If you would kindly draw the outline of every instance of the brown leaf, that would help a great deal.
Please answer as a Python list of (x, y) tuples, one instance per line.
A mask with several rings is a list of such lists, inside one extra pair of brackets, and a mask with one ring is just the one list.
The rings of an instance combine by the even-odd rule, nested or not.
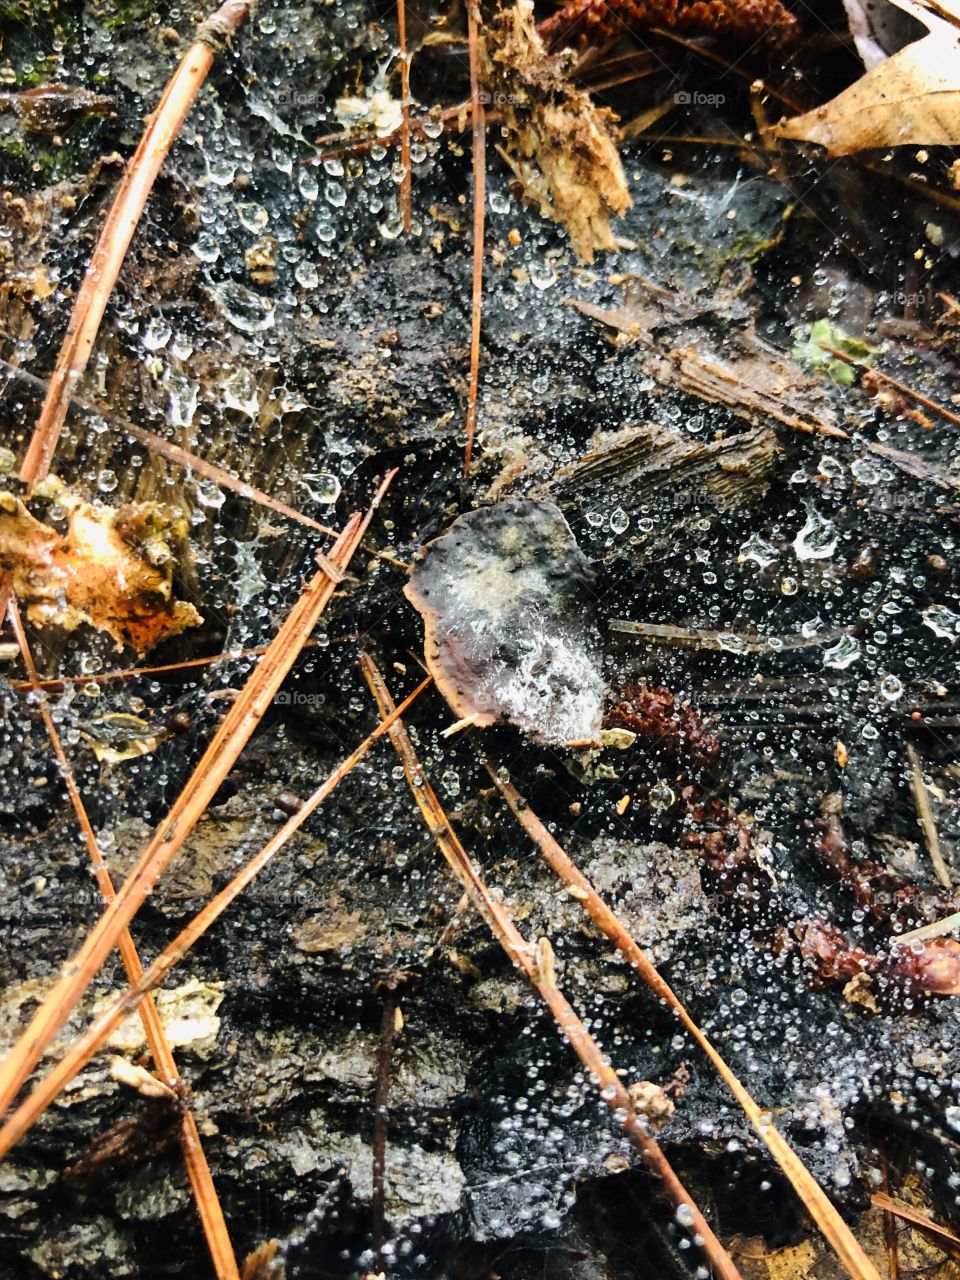
[(768, 131), (777, 136), (813, 142), (824, 146), (831, 156), (842, 156), (869, 149), (908, 145), (960, 145), (960, 33), (957, 26), (903, 0), (895, 0), (898, 6), (921, 20), (930, 33), (872, 69), (837, 97), (817, 109), (784, 121)]
[(510, 498), (459, 517), (444, 534), (428, 543), (403, 592), (424, 618), (426, 664), (455, 714), (482, 728), (506, 720), (539, 740), (553, 744), (598, 742), (604, 685), (593, 648), (590, 622), (593, 574), (560, 510), (552, 502)]
[(87, 503), (63, 494), (58, 503), (68, 514), (69, 526), (65, 536), (34, 517), (14, 494), (0, 494), (0, 569), (10, 575), (15, 594), (27, 607), (28, 618), (36, 626), (53, 625), (71, 631), (84, 622), (112, 636), (119, 648), (126, 643), (142, 654), (162, 640), (203, 622), (193, 605), (172, 599), (173, 569), (186, 540), (186, 521), (159, 503), (129, 504), (115, 509)]

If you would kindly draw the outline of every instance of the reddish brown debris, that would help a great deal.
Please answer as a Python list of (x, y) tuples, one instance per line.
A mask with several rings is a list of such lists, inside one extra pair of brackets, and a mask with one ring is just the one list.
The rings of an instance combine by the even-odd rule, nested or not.
[(778, 0), (571, 0), (539, 26), (539, 34), (549, 49), (570, 45), (604, 44), (621, 36), (625, 30), (660, 28), (691, 36), (716, 36), (730, 43), (752, 45), (760, 41), (769, 47), (784, 48), (795, 42), (799, 34), (798, 19)]
[(908, 931), (940, 919), (960, 909), (957, 896), (923, 887), (869, 859), (856, 860), (852, 857), (840, 815), (831, 814), (815, 822), (814, 853), (821, 867), (854, 898), (857, 905), (878, 925), (894, 934)]
[(720, 755), (720, 741), (697, 712), (684, 706), (678, 708), (673, 694), (664, 687), (630, 683), (624, 687), (618, 701), (606, 714), (603, 721), (603, 728), (624, 728), (636, 734), (642, 747), (682, 764), (705, 768), (715, 765)]
[(798, 922), (795, 928), (803, 957), (813, 963), (816, 980), (822, 983), (847, 982), (863, 974), (875, 981), (877, 999), (895, 994), (900, 997), (953, 996), (960, 994), (960, 944), (951, 939), (938, 939), (894, 949), (886, 956), (873, 955), (857, 947), (851, 947), (843, 930), (817, 917), (808, 917)]
[(750, 829), (721, 801), (704, 797), (695, 786), (687, 786), (681, 793), (692, 826), (680, 838), (681, 846), (698, 852), (702, 859), (702, 875), (710, 890), (741, 912), (758, 912), (770, 898), (770, 882), (761, 870), (754, 854)]

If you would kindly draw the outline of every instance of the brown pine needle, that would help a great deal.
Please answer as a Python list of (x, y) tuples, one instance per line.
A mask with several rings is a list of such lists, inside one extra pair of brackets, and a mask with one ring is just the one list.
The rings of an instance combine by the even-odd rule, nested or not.
[[(139, 861), (53, 989), (49, 993), (0, 1067), (0, 1113), (7, 1111), (24, 1081), (77, 1003), (170, 861), (181, 847), (247, 743), (335, 591), (336, 584), (322, 569), (310, 582), (241, 691), (184, 788), (141, 855)], [(365, 518), (352, 517), (330, 552), (330, 561), (339, 569), (345, 569), (361, 541), (373, 513), (395, 472), (391, 472), (386, 478)]]
[[(86, 416), (99, 419), (142, 444), (151, 452), (210, 480), (220, 486), (286, 517), (324, 534), (336, 536), (336, 531), (318, 522), (233, 475), (232, 473), (153, 433), (137, 426), (110, 412), (100, 410), (84, 401), (73, 399), (68, 407)], [(41, 392), (47, 392), (50, 384), (45, 380), (0, 358), (0, 369), (8, 377)]]
[(489, 760), (484, 760), (486, 768), (510, 809), (549, 865), (565, 884), (576, 889), (578, 899), (591, 918), (641, 976), (650, 988), (674, 1010), (678, 1018), (712, 1063), (823, 1234), (854, 1280), (879, 1280), (878, 1274), (853, 1235), (819, 1185), (790, 1146), (774, 1126), (770, 1115), (762, 1110), (689, 1014), (682, 1002), (639, 946), (515, 788)]
[(485, 211), (485, 169), (486, 123), (484, 106), (480, 94), (479, 65), (479, 12), (476, 0), (468, 0), (468, 29), (471, 96), (474, 189), (473, 196), (473, 272), (472, 276), (470, 360), (466, 426), (466, 441), (464, 461), (464, 474), (468, 473), (471, 464), (477, 417), (482, 302)]
[(910, 785), (919, 824), (924, 834), (931, 863), (939, 883), (948, 890), (952, 888), (952, 879), (942, 851), (937, 826), (923, 774), (922, 761), (913, 743), (906, 743), (906, 749), (910, 770)]
[(871, 1196), (871, 1202), (877, 1208), (899, 1218), (924, 1234), (952, 1257), (960, 1259), (960, 1237), (951, 1229), (935, 1222), (913, 1206), (882, 1192), (874, 1192)]
[(114, 1028), (137, 1008), (150, 990), (154, 989), (263, 869), (376, 742), (389, 731), (394, 722), (432, 682), (428, 676), (331, 774), (254, 857), (232, 879), (181, 931), (130, 986), (71, 1044), (62, 1058), (35, 1087), (0, 1130), (0, 1159), (16, 1144), (103, 1044)]
[[(186, 1168), (216, 1274), (219, 1280), (239, 1280), (239, 1273), (227, 1226), (202, 1145), (194, 1114), (185, 1107), (182, 1114), (180, 1139)], [(102, 898), (108, 904), (115, 896), (115, 889), (46, 698), (40, 693), (39, 709), (82, 833)], [(154, 1002), (147, 997), (139, 1009), (146, 1039), (155, 1064), (164, 1082), (171, 1085), (180, 1081), (180, 1075)], [(15, 599), (10, 598), (9, 618), (31, 685), (37, 688), (37, 671)], [(129, 984), (135, 983), (142, 977), (143, 969), (132, 937), (126, 928), (119, 938), (118, 947)]]
[(888, 385), (927, 409), (955, 425), (960, 426), (960, 415), (939, 402), (935, 401), (888, 373), (882, 372), (827, 343), (819, 342), (819, 346), (833, 356), (850, 366), (872, 374), (879, 383)]
[[(409, 785), (426, 824), (446, 860), (511, 960), (533, 984), (610, 1108), (641, 1155), (646, 1166), (660, 1180), (675, 1206), (684, 1206), (692, 1232), (699, 1237), (717, 1275), (725, 1280), (743, 1280), (738, 1270), (686, 1190), (660, 1148), (637, 1115), (627, 1090), (570, 1004), (555, 984), (550, 967), (541, 963), (542, 944), (535, 949), (523, 937), (503, 905), (494, 896), (459, 841), (425, 775), (402, 721), (397, 718), (389, 733), (401, 762)], [(366, 653), (360, 657), (363, 672), (383, 718), (393, 714), (396, 708), (379, 671)]]
[(400, 192), (400, 204), (403, 232), (409, 235), (412, 221), (412, 178), (410, 144), (410, 104), (409, 63), (407, 51), (406, 18), (405, 0), (397, 0), (397, 16), (401, 79), (401, 127), (400, 131), (402, 178)]
[(156, 177), (213, 63), (216, 50), (229, 40), (249, 13), (249, 0), (228, 0), (199, 27), (195, 39), (172, 77), (125, 173), (103, 227), (75, 303), (39, 419), (19, 475), (29, 488), (47, 475), (62, 429), (71, 397), (92, 353), (105, 309)]

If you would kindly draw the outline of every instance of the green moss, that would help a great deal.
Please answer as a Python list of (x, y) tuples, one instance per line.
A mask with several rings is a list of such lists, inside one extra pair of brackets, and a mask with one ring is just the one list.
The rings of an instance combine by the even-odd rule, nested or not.
[(831, 347), (863, 365), (869, 365), (879, 349), (870, 346), (862, 340), (851, 337), (826, 317), (808, 325), (803, 325), (794, 330), (795, 344), (791, 352), (792, 358), (809, 369), (825, 373), (832, 381), (842, 386), (853, 386), (855, 379), (855, 368), (823, 348)]

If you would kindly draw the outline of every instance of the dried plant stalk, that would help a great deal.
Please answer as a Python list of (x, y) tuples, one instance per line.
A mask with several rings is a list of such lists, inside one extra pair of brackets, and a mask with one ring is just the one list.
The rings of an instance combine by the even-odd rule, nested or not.
[(412, 179), (410, 145), (410, 103), (409, 62), (407, 49), (406, 10), (405, 0), (397, 0), (398, 37), (400, 56), (401, 88), (401, 125), (400, 130), (401, 164), (403, 171), (400, 193), (400, 204), (403, 232), (409, 234), (412, 222)]
[[(335, 591), (337, 583), (329, 573), (322, 569), (306, 588), (232, 706), (187, 783), (112, 902), (44, 1001), (0, 1068), (0, 1112), (6, 1112), (26, 1078), (81, 997), (141, 905), (204, 811), (249, 739)], [(330, 562), (337, 576), (347, 567), (364, 534), (374, 509), (396, 472), (388, 474), (365, 518), (352, 517), (330, 552)]]
[(0, 1130), (0, 1160), (17, 1143), (104, 1043), (114, 1028), (138, 1008), (149, 992), (158, 987), (170, 971), (253, 881), (370, 749), (431, 683), (432, 675), (428, 677), (342, 761), (280, 829), (194, 917), (143, 971), (139, 977), (74, 1040), (60, 1060), (33, 1089)]
[(165, 158), (211, 67), (217, 49), (232, 36), (249, 13), (249, 0), (228, 0), (198, 28), (197, 35), (171, 79), (127, 169), (107, 217), (78, 294), (37, 425), (19, 475), (30, 488), (46, 476), (62, 430), (71, 396), (89, 360), (105, 309), (150, 192)]
[(931, 863), (939, 883), (948, 890), (952, 888), (952, 879), (942, 851), (938, 830), (923, 775), (922, 763), (916, 747), (911, 743), (907, 743), (906, 750), (910, 771), (910, 786), (916, 809), (919, 824), (924, 834)]
[[(186, 1168), (216, 1274), (219, 1280), (239, 1280), (238, 1269), (222, 1208), (212, 1178), (193, 1113), (185, 1108), (182, 1114), (180, 1139)], [(82, 833), (102, 898), (107, 904), (115, 898), (115, 889), (46, 698), (40, 693), (39, 709)], [(181, 1078), (155, 1004), (147, 997), (139, 1009), (146, 1039), (155, 1065), (166, 1084), (178, 1083)], [(31, 686), (38, 689), (37, 671), (16, 601), (10, 598), (9, 618)], [(143, 969), (132, 937), (126, 928), (119, 937), (118, 947), (128, 980), (132, 985), (142, 977)]]
[[(553, 955), (545, 938), (535, 948), (523, 938), (504, 906), (493, 895), (457, 837), (425, 775), (402, 721), (397, 718), (389, 732), (412, 792), (426, 824), (455, 875), (511, 960), (534, 986), (570, 1044), (649, 1169), (659, 1178), (673, 1203), (689, 1211), (691, 1229), (700, 1238), (717, 1276), (725, 1280), (743, 1280), (738, 1270), (636, 1112), (628, 1092), (577, 1014), (555, 984), (551, 965), (544, 964), (544, 955)], [(365, 653), (361, 658), (363, 672), (383, 718), (391, 715), (397, 710), (382, 677), (372, 660)]]
[(466, 426), (466, 442), (464, 460), (464, 474), (469, 471), (472, 458), (477, 415), (482, 307), (485, 212), (486, 116), (480, 93), (479, 9), (476, 0), (469, 0), (467, 5), (472, 127), (472, 164), (474, 184), (473, 203), (471, 315), (470, 358)]
[(680, 1021), (709, 1059), (735, 1098), (815, 1222), (854, 1280), (879, 1280), (878, 1274), (855, 1238), (810, 1172), (775, 1127), (771, 1116), (758, 1105), (687, 1011), (685, 1006), (637, 943), (515, 788), (489, 760), (484, 760), (487, 770), (510, 809), (549, 865), (563, 882), (577, 891), (576, 896), (593, 921), (614, 944), (652, 990), (672, 1008)]

